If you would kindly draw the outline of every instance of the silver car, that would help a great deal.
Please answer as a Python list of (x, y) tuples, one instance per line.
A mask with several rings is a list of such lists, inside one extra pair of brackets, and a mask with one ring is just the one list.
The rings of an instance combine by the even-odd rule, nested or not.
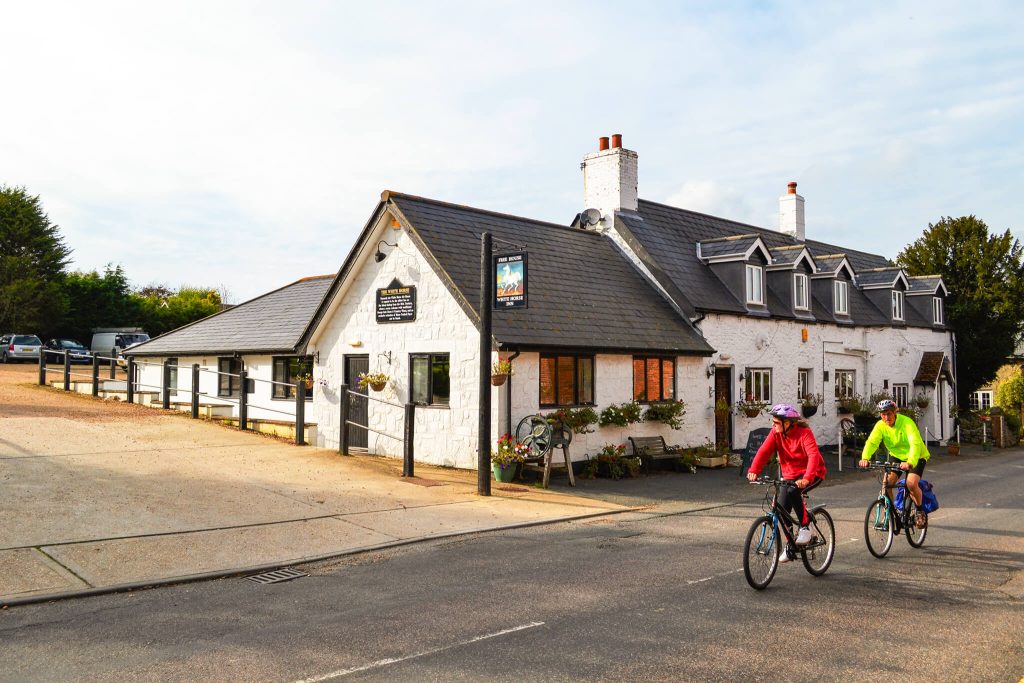
[(41, 339), (34, 335), (7, 334), (0, 338), (0, 362), (5, 363), (24, 360), (38, 362), (42, 345)]

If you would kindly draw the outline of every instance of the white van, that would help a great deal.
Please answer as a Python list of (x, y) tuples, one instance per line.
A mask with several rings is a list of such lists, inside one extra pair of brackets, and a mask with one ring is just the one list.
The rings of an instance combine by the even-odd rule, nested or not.
[(120, 358), (126, 348), (149, 340), (150, 336), (140, 328), (99, 328), (94, 330), (90, 349), (93, 354), (105, 358)]

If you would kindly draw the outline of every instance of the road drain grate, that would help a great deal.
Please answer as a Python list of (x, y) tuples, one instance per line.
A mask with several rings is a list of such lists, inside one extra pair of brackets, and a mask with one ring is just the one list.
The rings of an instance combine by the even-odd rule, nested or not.
[(276, 570), (256, 575), (246, 577), (247, 580), (260, 584), (268, 584), (281, 582), (307, 576), (309, 575), (299, 570), (288, 568)]

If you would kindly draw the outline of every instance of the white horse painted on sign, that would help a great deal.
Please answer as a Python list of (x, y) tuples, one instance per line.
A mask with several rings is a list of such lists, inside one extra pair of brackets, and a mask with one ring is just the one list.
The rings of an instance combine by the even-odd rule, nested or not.
[(514, 273), (508, 264), (504, 264), (502, 274), (502, 286), (503, 294), (507, 294), (517, 292), (522, 279), (522, 273), (518, 270), (514, 271)]

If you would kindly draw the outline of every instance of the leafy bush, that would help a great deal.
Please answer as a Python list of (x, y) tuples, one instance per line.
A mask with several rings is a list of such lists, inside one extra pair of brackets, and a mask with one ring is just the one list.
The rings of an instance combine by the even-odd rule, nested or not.
[(632, 401), (620, 404), (614, 404), (610, 405), (601, 412), (598, 425), (604, 427), (604, 426), (613, 425), (624, 427), (630, 424), (638, 423), (642, 420), (640, 404), (635, 401)]

